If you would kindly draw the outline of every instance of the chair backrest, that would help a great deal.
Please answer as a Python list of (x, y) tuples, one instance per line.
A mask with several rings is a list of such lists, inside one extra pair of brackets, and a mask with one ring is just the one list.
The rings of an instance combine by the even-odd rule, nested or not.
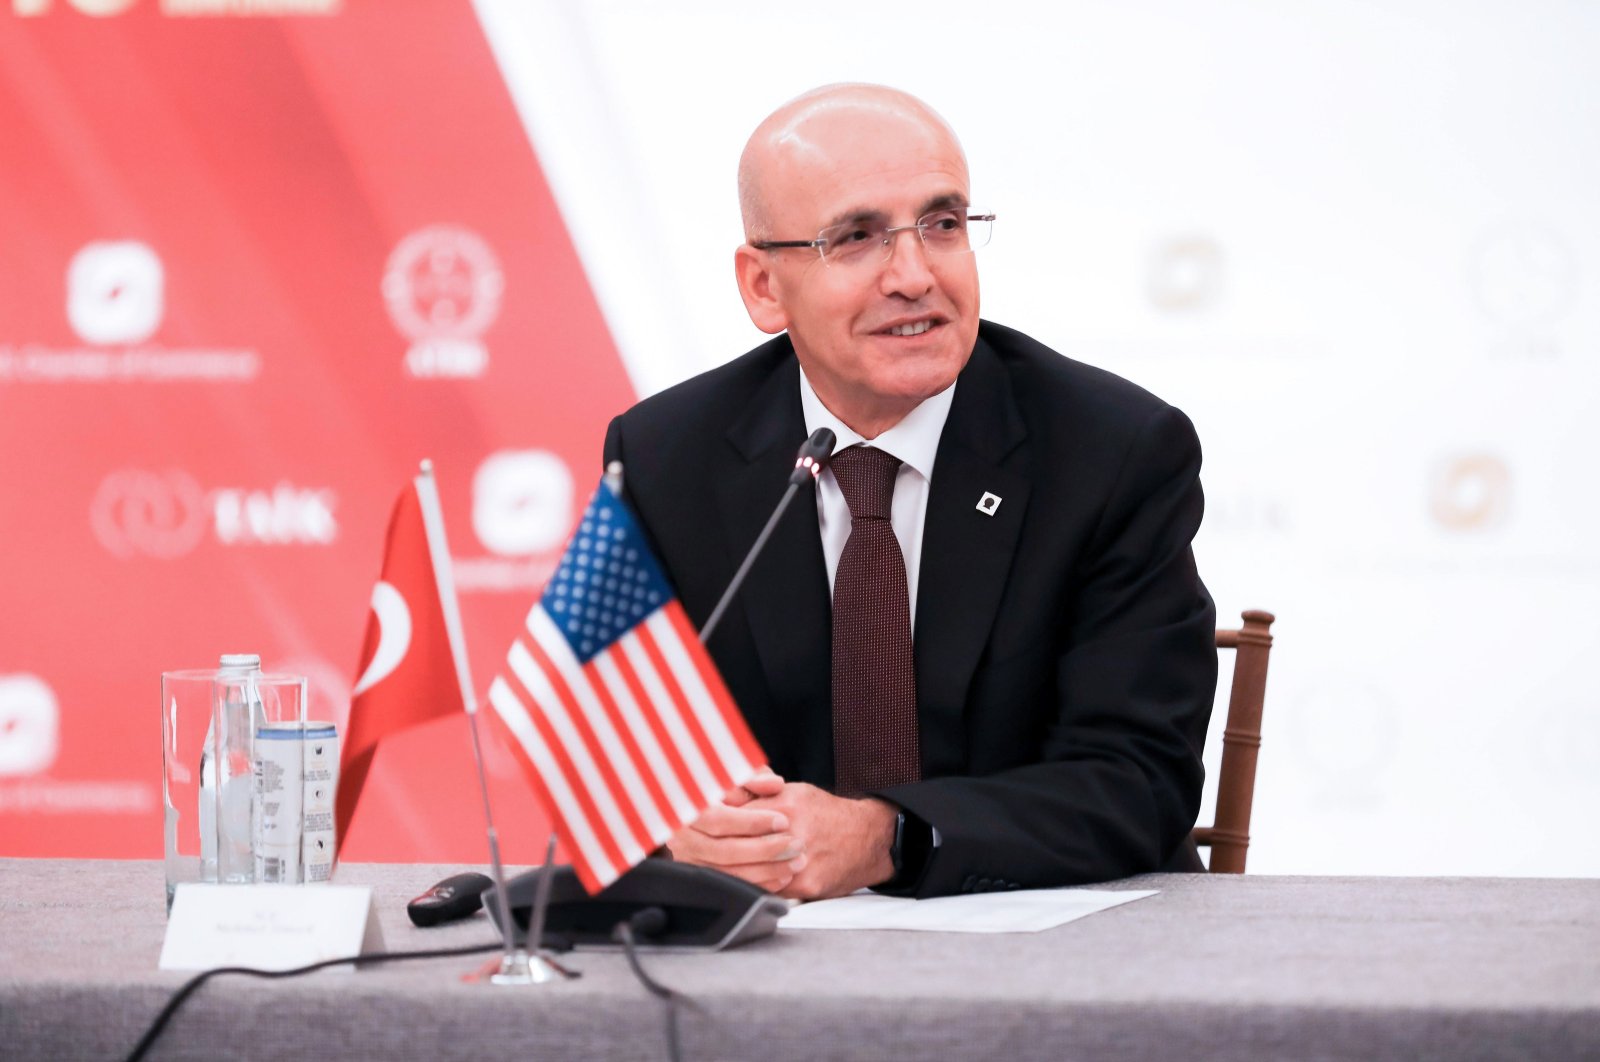
[(1235, 650), (1234, 670), (1223, 739), (1223, 751), (1213, 825), (1194, 829), (1195, 844), (1211, 848), (1210, 872), (1241, 873), (1245, 871), (1269, 655), (1273, 640), (1270, 630), (1275, 615), (1258, 609), (1242, 612), (1243, 626), (1238, 629), (1217, 629), (1216, 647)]

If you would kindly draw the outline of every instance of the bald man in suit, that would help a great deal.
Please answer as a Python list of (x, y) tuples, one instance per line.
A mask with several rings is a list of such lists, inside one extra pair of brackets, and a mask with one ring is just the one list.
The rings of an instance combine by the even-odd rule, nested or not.
[[(703, 624), (784, 487), (798, 445), (818, 426), (836, 431), (838, 475), (870, 456), (886, 500), (870, 519), (831, 471), (822, 473), (815, 505), (792, 505), (709, 647), (771, 766), (670, 840), (673, 858), (717, 867), (786, 896), (817, 899), (869, 887), (915, 897), (1098, 881), (1149, 870), (1202, 869), (1189, 838), (1200, 800), (1202, 750), (1215, 687), (1214, 611), (1190, 550), (1202, 513), (1199, 441), (1183, 413), (1122, 379), (1063, 357), (1018, 332), (980, 319), (975, 247), (991, 219), (971, 204), (966, 159), (951, 128), (919, 99), (876, 85), (820, 88), (782, 106), (755, 131), (740, 163), (740, 197), (747, 240), (734, 255), (739, 290), (754, 324), (777, 337), (730, 363), (644, 401), (611, 423), (605, 458), (624, 462), (628, 495), (692, 619)], [(893, 590), (857, 589), (850, 540), (872, 523), (892, 531)], [(866, 629), (864, 646), (839, 636)]]

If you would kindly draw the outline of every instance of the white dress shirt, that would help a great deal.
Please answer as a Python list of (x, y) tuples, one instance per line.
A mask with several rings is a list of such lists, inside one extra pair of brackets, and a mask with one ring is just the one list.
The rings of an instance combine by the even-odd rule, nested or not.
[[(929, 489), (938, 444), (953, 400), (955, 384), (922, 402), (897, 424), (868, 441), (834, 416), (820, 401), (802, 369), (800, 376), (802, 411), (808, 436), (824, 426), (836, 435), (836, 450), (865, 442), (894, 456), (902, 462), (896, 476), (890, 520), (905, 562), (911, 621), (915, 622), (921, 547)], [(840, 557), (851, 528), (851, 516), (843, 494), (830, 467), (817, 480), (817, 508), (830, 594)]]

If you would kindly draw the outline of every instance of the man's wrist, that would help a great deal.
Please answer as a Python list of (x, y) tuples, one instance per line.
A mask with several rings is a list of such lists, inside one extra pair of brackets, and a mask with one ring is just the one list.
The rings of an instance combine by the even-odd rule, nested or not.
[(898, 895), (910, 895), (915, 892), (930, 863), (936, 844), (936, 832), (931, 825), (913, 813), (903, 808), (895, 807), (895, 822), (889, 850), (889, 855), (892, 871), (889, 877), (870, 887), (877, 891)]

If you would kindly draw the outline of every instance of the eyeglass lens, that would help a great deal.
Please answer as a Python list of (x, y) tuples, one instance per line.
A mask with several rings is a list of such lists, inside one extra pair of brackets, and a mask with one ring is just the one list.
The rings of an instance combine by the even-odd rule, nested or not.
[(912, 226), (892, 227), (882, 220), (852, 221), (823, 230), (818, 236), (819, 248), (824, 258), (837, 263), (878, 260), (890, 255), (894, 238), (900, 231), (911, 230), (919, 232), (929, 253), (956, 253), (974, 250), (988, 243), (992, 225), (992, 215), (973, 212), (968, 208), (954, 208), (927, 213)]

